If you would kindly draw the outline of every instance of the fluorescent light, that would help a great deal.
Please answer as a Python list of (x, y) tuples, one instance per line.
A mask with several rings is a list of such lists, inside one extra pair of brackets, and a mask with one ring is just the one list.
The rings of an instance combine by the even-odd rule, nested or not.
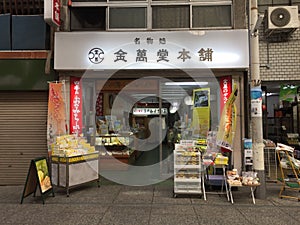
[(178, 107), (171, 106), (169, 110), (171, 114), (172, 112), (172, 114), (175, 113), (178, 109)]
[(187, 105), (193, 105), (193, 100), (191, 96), (186, 96), (184, 99), (184, 103)]
[(188, 85), (196, 85), (201, 86), (206, 85), (209, 83), (207, 82), (165, 82), (165, 85), (171, 86), (173, 85), (177, 85), (175, 86), (179, 85), (183, 85), (181, 86)]

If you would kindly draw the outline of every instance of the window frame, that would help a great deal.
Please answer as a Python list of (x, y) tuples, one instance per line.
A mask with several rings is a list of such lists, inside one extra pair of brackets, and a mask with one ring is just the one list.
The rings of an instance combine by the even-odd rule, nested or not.
[[(107, 31), (119, 31), (126, 30), (124, 31), (131, 30), (147, 30), (148, 28), (148, 7), (134, 5), (134, 6), (123, 5), (121, 6), (113, 6), (107, 7), (107, 11), (106, 16), (107, 26), (106, 24)], [(117, 8), (145, 8), (145, 14), (146, 12), (145, 19), (146, 24), (145, 28), (110, 28), (110, 9), (115, 9)]]
[[(149, 31), (172, 30), (196, 30), (227, 29), (233, 29), (234, 23), (233, 19), (234, 17), (234, 13), (233, 0), (180, 0), (171, 1), (165, 0), (133, 0), (129, 1), (111, 0), (106, 0), (99, 2), (72, 2), (71, 7), (106, 7), (106, 26), (105, 31)], [(189, 26), (186, 28), (153, 28), (152, 23), (153, 16), (152, 15), (152, 6), (180, 6), (182, 5), (189, 5)], [(230, 14), (231, 22), (231, 26), (202, 27), (193, 27), (193, 6), (227, 6), (230, 5), (231, 15)], [(123, 7), (127, 8), (134, 7), (146, 7), (146, 28), (110, 28), (110, 17), (109, 13), (110, 8), (121, 8)]]

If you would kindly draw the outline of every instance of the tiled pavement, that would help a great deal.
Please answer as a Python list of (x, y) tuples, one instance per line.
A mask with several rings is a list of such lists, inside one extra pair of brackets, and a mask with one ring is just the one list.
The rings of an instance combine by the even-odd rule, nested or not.
[(122, 225), (162, 225), (186, 224), (191, 225), (198, 224), (209, 225), (213, 224), (220, 225), (250, 224), (265, 225), (270, 224), (274, 225), (281, 224), (297, 225), (300, 224), (300, 201), (289, 199), (280, 199), (278, 196), (280, 185), (276, 183), (267, 183), (267, 199), (256, 199), (256, 204), (253, 205), (248, 188), (243, 188), (233, 191), (235, 204), (228, 202), (225, 195), (211, 194), (207, 194), (207, 201), (197, 195), (191, 196), (183, 196), (173, 197), (173, 182), (170, 180), (159, 184), (143, 187), (132, 187), (105, 182), (98, 188), (96, 184), (87, 185), (71, 190), (69, 198), (66, 194), (64, 189), (55, 189), (55, 197), (49, 196), (45, 199), (44, 206), (39, 196), (34, 197), (31, 195), (25, 198), (22, 205), (20, 202), (23, 190), (23, 186), (0, 186), (0, 224), (33, 224), (52, 225), (56, 224), (109, 225), (107, 224)]

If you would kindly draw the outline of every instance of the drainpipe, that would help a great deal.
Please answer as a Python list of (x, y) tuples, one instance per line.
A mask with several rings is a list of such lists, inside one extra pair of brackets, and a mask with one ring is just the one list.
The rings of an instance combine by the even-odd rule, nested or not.
[(250, 0), (250, 6), (249, 4), (250, 14), (250, 66), (251, 88), (251, 124), (252, 128), (253, 156), (253, 168), (255, 172), (257, 172), (261, 185), (256, 189), (256, 197), (259, 199), (266, 199), (266, 184), (265, 180), (264, 159), (263, 129), (262, 128), (262, 95), (260, 74), (259, 53), (259, 38), (257, 26), (259, 16), (258, 11), (257, 0)]

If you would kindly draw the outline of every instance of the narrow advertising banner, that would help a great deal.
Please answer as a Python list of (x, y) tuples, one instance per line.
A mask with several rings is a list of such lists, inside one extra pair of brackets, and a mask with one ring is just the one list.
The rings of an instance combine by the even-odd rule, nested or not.
[(210, 128), (210, 89), (208, 88), (199, 88), (201, 89), (197, 89), (193, 90), (193, 106), (194, 104), (193, 111), (193, 123), (194, 133), (195, 135), (199, 135), (201, 137), (206, 137), (208, 132)]
[[(54, 82), (50, 82), (52, 83), (49, 83), (49, 88), (48, 109), (48, 113), (47, 130), (47, 134), (48, 146), (51, 146), (54, 141), (55, 137), (58, 136), (66, 134), (66, 116), (65, 105), (65, 101), (63, 97), (63, 83)], [(51, 152), (51, 148), (48, 148), (48, 151)]]
[(237, 97), (238, 90), (236, 84), (235, 84), (233, 88), (233, 90), (226, 103), (222, 111), (222, 112), (219, 125), (219, 129), (218, 129), (216, 141), (218, 146), (219, 146), (232, 151), (232, 147), (235, 129), (236, 129), (236, 115), (237, 111), (236, 109), (236, 105), (234, 104)]
[(79, 77), (71, 77), (70, 80), (70, 133), (72, 134), (76, 134), (78, 135), (82, 133), (82, 85)]
[(221, 113), (231, 93), (232, 89), (232, 80), (231, 76), (223, 76), (225, 77), (221, 77), (220, 80), (220, 111)]

